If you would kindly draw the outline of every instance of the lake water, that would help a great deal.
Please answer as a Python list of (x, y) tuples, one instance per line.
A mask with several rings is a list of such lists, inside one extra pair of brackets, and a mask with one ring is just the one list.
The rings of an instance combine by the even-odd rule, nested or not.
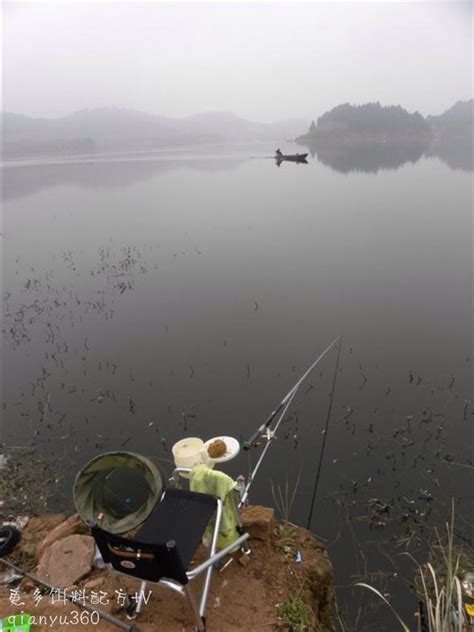
[[(71, 485), (76, 471), (91, 457), (106, 450), (124, 449), (171, 460), (170, 446), (184, 435), (208, 438), (222, 433), (246, 440), (322, 350), (341, 332), (344, 341), (311, 530), (325, 540), (334, 565), (340, 610), (356, 630), (394, 630), (397, 624), (385, 609), (378, 609), (364, 590), (350, 587), (357, 580), (381, 569), (388, 574), (375, 579), (408, 619), (417, 605), (405, 592), (403, 577), (409, 577), (414, 566), (399, 554), (407, 543), (422, 560), (432, 526), (445, 523), (454, 496), (458, 530), (471, 538), (472, 510), (471, 462), (472, 446), (472, 171), (451, 168), (436, 157), (390, 161), (344, 160), (275, 165), (272, 146), (204, 148), (10, 165), (4, 169), (3, 241), (4, 342), (3, 347), (3, 440), (7, 446), (34, 446), (36, 454), (52, 462), (57, 477), (49, 507), (71, 507)], [(332, 350), (302, 388), (265, 459), (251, 493), (252, 502), (273, 503), (271, 485), (292, 490), (302, 472), (290, 518), (306, 526), (320, 452), (336, 358)], [(249, 471), (246, 453), (225, 468), (231, 475)]]

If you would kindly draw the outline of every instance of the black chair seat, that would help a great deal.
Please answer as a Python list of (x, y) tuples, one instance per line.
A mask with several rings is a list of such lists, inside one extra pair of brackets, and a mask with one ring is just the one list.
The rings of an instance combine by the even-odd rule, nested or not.
[[(128, 598), (127, 614), (130, 618), (138, 615), (143, 604), (146, 585), (148, 581), (161, 584), (178, 591), (186, 598), (192, 610), (197, 628), (200, 632), (205, 632), (205, 611), (213, 567), (215, 563), (249, 538), (247, 533), (243, 534), (232, 544), (216, 552), (217, 538), (222, 519), (223, 503), (219, 498), (206, 494), (171, 488), (167, 490), (152, 512), (132, 539), (111, 533), (104, 530), (96, 524), (91, 524), (91, 532), (105, 562), (117, 571), (140, 579), (140, 597), (134, 605), (133, 598)], [(211, 519), (216, 514), (212, 535), (212, 541), (207, 559), (189, 572), (190, 563)], [(188, 586), (189, 581), (205, 572), (205, 577), (198, 606)]]
[(178, 489), (167, 489), (164, 496), (138, 531), (133, 538), (135, 542), (140, 542), (146, 544), (166, 543), (173, 539), (179, 552), (184, 568), (188, 567), (196, 550), (199, 545), (206, 527), (217, 508), (217, 499), (211, 495)]

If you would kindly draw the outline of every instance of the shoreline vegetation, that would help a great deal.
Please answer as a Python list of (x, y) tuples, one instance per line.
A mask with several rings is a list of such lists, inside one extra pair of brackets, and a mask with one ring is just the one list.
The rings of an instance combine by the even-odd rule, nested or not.
[[(474, 621), (472, 614), (474, 610), (473, 601), (474, 575), (471, 570), (474, 562), (473, 551), (456, 537), (454, 503), (453, 498), (451, 518), (445, 525), (444, 531), (434, 530), (435, 538), (430, 544), (427, 562), (421, 563), (408, 551), (403, 552), (414, 564), (414, 579), (410, 587), (418, 602), (418, 610), (415, 614), (417, 632), (466, 632), (473, 629)], [(359, 582), (354, 585), (368, 590), (375, 594), (389, 608), (398, 624), (398, 628), (406, 632), (413, 630), (413, 624), (403, 619), (384, 594), (373, 586), (364, 582)]]
[(400, 106), (382, 106), (379, 102), (360, 105), (342, 104), (325, 113), (317, 119), (317, 125), (313, 120), (307, 133), (296, 138), (297, 143), (303, 143), (315, 141), (338, 142), (411, 142), (415, 139), (421, 139), (425, 141), (440, 140), (448, 136), (460, 139), (467, 133), (473, 131), (473, 114), (474, 100), (458, 102), (441, 115), (424, 117), (418, 112), (410, 113)]

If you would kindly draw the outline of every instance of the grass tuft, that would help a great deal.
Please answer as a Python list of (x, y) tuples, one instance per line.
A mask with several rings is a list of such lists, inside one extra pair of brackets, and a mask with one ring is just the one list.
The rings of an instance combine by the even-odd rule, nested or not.
[[(411, 558), (417, 566), (417, 594), (423, 606), (423, 610), (418, 618), (418, 632), (464, 632), (467, 628), (463, 613), (462, 592), (460, 578), (459, 580), (461, 555), (456, 553), (454, 542), (454, 504), (453, 502), (451, 521), (445, 525), (446, 531), (446, 537), (442, 539), (436, 530), (438, 559), (439, 563), (434, 566), (430, 561), (422, 565), (409, 553), (403, 553)], [(387, 599), (375, 588), (365, 583), (357, 583), (356, 585), (371, 590), (389, 606), (404, 632), (410, 632), (410, 628), (401, 618)]]
[(281, 622), (283, 629), (290, 630), (293, 632), (304, 632), (309, 630), (309, 619), (307, 611), (307, 607), (301, 597), (292, 595), (282, 603), (276, 605), (277, 615)]

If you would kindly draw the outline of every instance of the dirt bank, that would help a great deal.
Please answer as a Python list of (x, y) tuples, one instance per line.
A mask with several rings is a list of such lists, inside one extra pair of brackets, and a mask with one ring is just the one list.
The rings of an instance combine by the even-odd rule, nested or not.
[[(288, 525), (273, 524), (269, 538), (250, 540), (252, 552), (248, 564), (244, 565), (236, 559), (221, 572), (215, 570), (207, 610), (207, 632), (246, 632), (250, 630), (311, 631), (324, 632), (333, 630), (330, 608), (333, 595), (332, 567), (325, 550), (306, 530)], [(34, 586), (26, 579), (18, 585), (0, 588), (0, 613), (2, 617), (23, 611), (36, 617), (45, 616), (41, 624), (32, 626), (32, 632), (44, 632), (53, 630), (59, 632), (114, 632), (119, 629), (102, 620), (96, 624), (88, 623), (86, 614), (78, 624), (74, 611), (82, 612), (77, 606), (63, 603), (46, 595), (39, 599)], [(171, 591), (149, 584), (152, 593), (149, 603), (134, 623), (141, 632), (187, 632), (192, 630), (192, 619), (183, 600)], [(98, 595), (110, 603), (99, 606), (126, 621), (125, 613), (120, 610), (118, 591), (126, 590), (132, 593), (138, 589), (138, 582), (128, 577), (113, 575), (104, 569), (94, 571), (75, 586), (77, 590), (85, 589), (89, 603)], [(37, 566), (36, 549), (47, 533), (64, 519), (64, 515), (56, 514), (30, 520), (24, 531), (22, 541), (9, 559), (30, 571)], [(20, 588), (16, 606), (13, 602), (11, 588)], [(196, 561), (203, 553), (198, 551)]]

